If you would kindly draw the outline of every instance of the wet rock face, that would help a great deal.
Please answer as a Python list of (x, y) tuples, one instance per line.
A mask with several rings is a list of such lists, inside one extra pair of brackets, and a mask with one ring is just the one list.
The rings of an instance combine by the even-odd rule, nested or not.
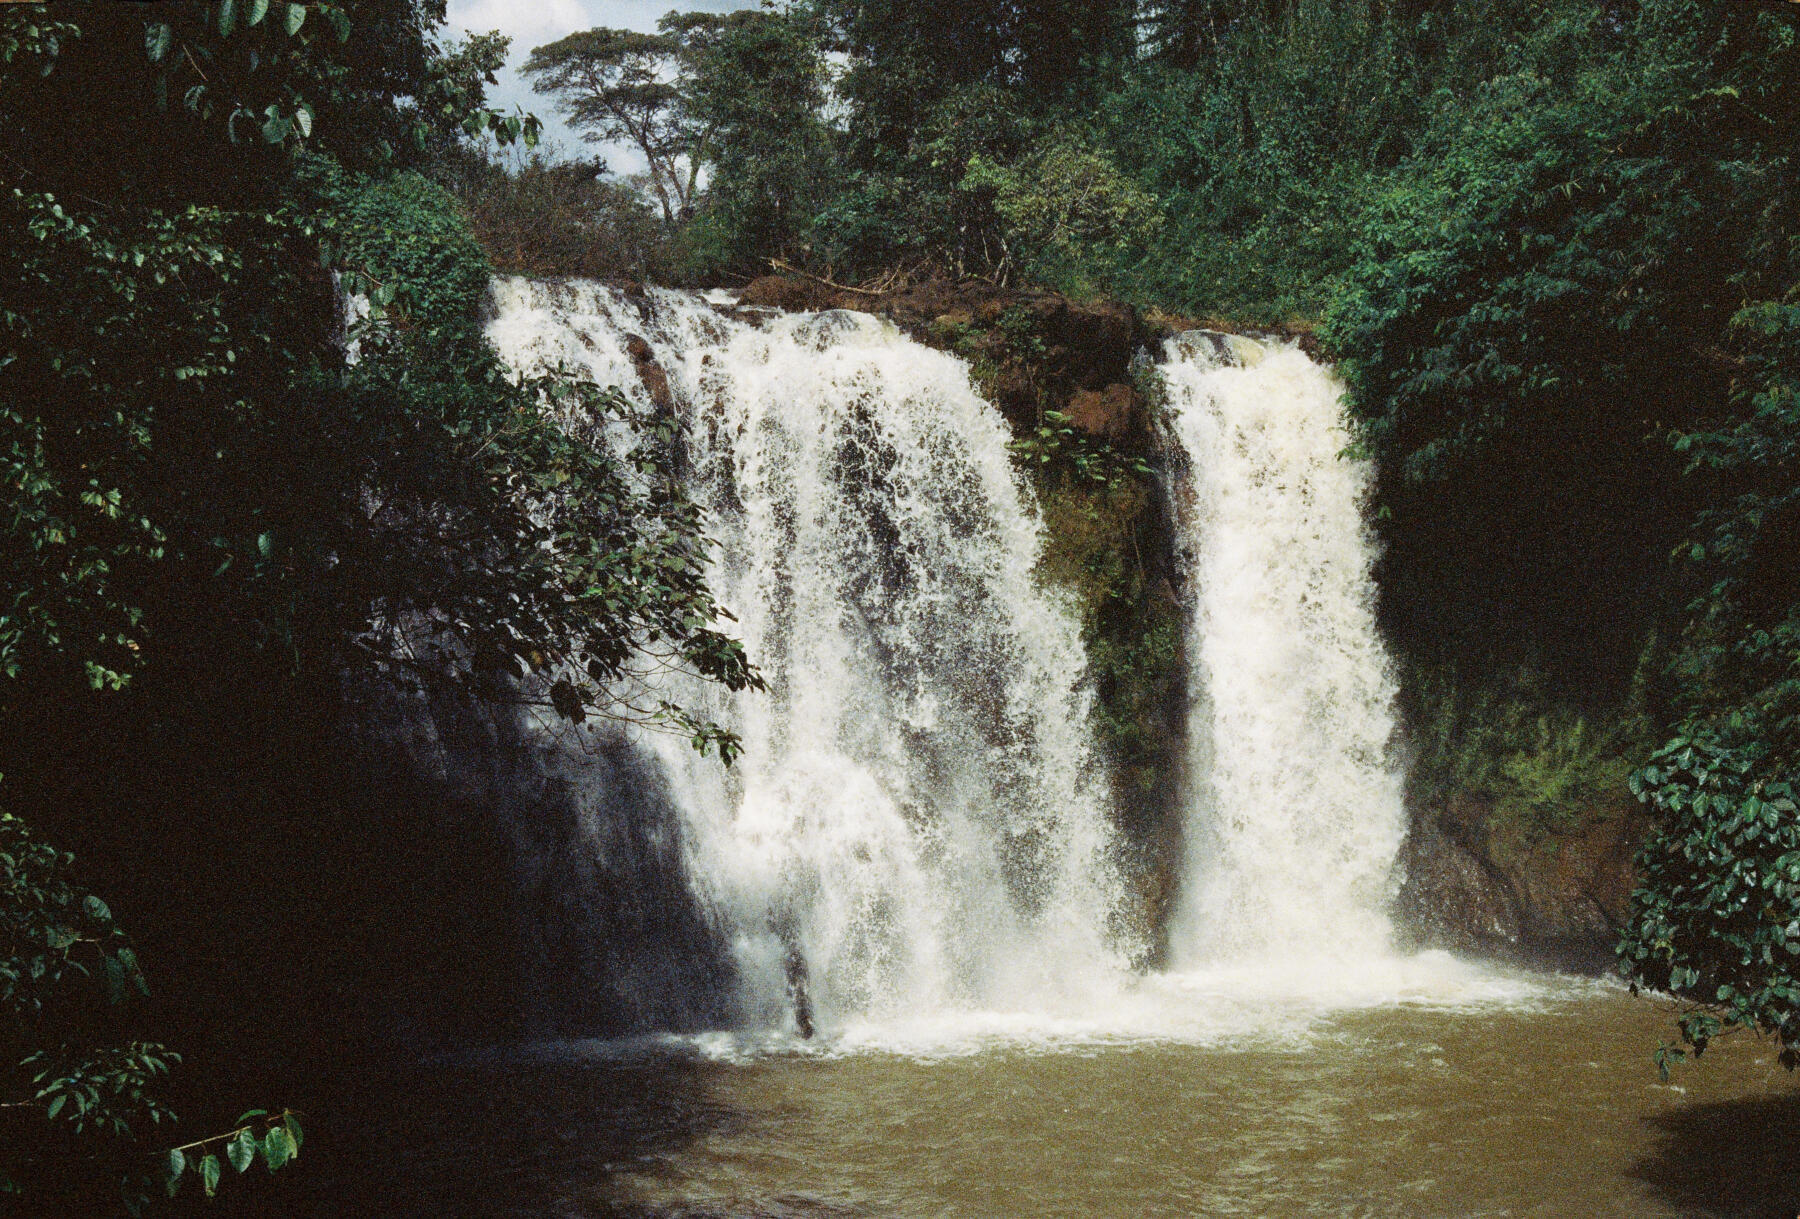
[(1406, 878), (1396, 901), (1395, 914), (1416, 947), (1435, 947), (1463, 953), (1483, 953), (1497, 949), (1516, 950), (1520, 937), (1520, 921), (1515, 904), (1502, 877), (1475, 853), (1463, 848), (1431, 819), (1414, 825), (1401, 858)]
[(1395, 915), (1412, 946), (1440, 948), (1597, 972), (1608, 967), (1635, 881), (1632, 859), (1647, 827), (1641, 810), (1627, 801), (1593, 810), (1577, 830), (1525, 842), (1496, 831), (1494, 810), (1478, 800), (1459, 796), (1434, 807), (1415, 810), (1411, 832), (1400, 859), (1405, 878), (1395, 903)]
[(634, 369), (658, 411), (667, 414), (674, 412), (674, 399), (666, 373), (656, 360), (654, 351), (648, 341), (637, 335), (627, 335), (627, 351), (633, 362)]
[(456, 967), (403, 988), (416, 1010), (394, 1014), (393, 1022), (424, 1037), (433, 1029), (471, 1027), (535, 1036), (618, 1036), (652, 1029), (721, 1027), (733, 1020), (731, 965), (715, 931), (686, 884), (681, 836), (664, 782), (616, 730), (547, 729), (527, 714), (370, 681), (355, 691), (359, 744), (369, 757), (372, 784), (397, 792), (395, 836), (433, 843), (432, 850), (453, 861), (481, 844), (487, 883), (463, 878), (431, 909), (438, 922), (430, 937)]
[(1071, 397), (1065, 412), (1071, 424), (1093, 435), (1109, 439), (1119, 439), (1132, 434), (1138, 426), (1136, 396), (1130, 384), (1116, 383), (1099, 390), (1077, 390)]
[(793, 276), (766, 276), (751, 282), (739, 297), (741, 305), (801, 311), (853, 310), (885, 317), (922, 342), (942, 347), (947, 333), (974, 331), (979, 346), (998, 352), (1009, 342), (1007, 331), (1028, 333), (1036, 347), (1027, 370), (1004, 360), (992, 391), (993, 401), (1016, 427), (1037, 427), (1041, 406), (1065, 410), (1077, 427), (1110, 439), (1125, 439), (1143, 428), (1142, 412), (1137, 410), (1128, 372), (1134, 354), (1153, 339), (1132, 308), (1115, 302), (1077, 303), (1055, 292), (1032, 289), (1008, 289), (980, 280), (932, 280), (884, 293), (852, 291)]

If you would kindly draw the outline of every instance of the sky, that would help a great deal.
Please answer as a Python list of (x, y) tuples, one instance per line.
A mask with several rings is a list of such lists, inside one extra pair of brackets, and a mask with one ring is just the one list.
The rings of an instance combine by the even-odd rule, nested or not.
[(564, 158), (598, 154), (605, 157), (611, 170), (624, 175), (644, 170), (643, 157), (628, 145), (588, 145), (561, 120), (550, 97), (535, 94), (517, 71), (533, 49), (576, 31), (602, 26), (653, 31), (658, 20), (671, 10), (721, 12), (757, 7), (756, 0), (449, 0), (445, 35), (453, 37), (496, 30), (512, 38), (508, 66), (498, 74), (499, 85), (489, 90), (490, 105), (506, 113), (516, 105), (539, 116), (544, 122), (544, 140), (560, 145)]

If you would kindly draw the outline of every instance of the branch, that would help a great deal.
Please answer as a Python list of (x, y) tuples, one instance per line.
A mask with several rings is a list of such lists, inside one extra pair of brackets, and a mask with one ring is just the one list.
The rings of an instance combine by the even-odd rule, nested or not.
[(769, 265), (774, 269), (805, 278), (836, 290), (871, 296), (879, 296), (884, 294), (880, 291), (843, 285), (813, 274), (800, 270), (782, 258), (769, 258)]

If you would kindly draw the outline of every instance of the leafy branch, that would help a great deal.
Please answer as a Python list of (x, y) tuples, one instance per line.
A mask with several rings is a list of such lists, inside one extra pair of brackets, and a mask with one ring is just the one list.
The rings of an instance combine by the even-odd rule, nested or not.
[[(240, 1116), (236, 1128), (169, 1149), (163, 1154), (162, 1177), (167, 1197), (177, 1196), (187, 1172), (198, 1177), (206, 1197), (214, 1197), (222, 1177), (222, 1164), (227, 1163), (240, 1175), (260, 1160), (271, 1174), (297, 1159), (304, 1137), (298, 1114), (288, 1109), (272, 1114), (265, 1110), (253, 1109)], [(224, 1155), (223, 1163), (218, 1154), (207, 1149), (217, 1147)]]

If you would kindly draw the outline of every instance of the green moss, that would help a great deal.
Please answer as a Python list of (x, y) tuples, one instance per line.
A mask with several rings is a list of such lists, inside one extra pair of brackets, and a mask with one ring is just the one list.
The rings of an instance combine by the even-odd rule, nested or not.
[(1629, 801), (1628, 780), (1635, 763), (1651, 745), (1650, 719), (1644, 703), (1654, 641), (1646, 647), (1637, 679), (1623, 705), (1613, 708), (1580, 708), (1551, 693), (1540, 676), (1528, 668), (1502, 676), (1470, 677), (1448, 667), (1414, 666), (1404, 679), (1414, 751), (1409, 782), (1414, 803), (1439, 804), (1458, 798), (1474, 799), (1489, 810), (1484, 835), (1497, 846), (1521, 850), (1554, 849), (1554, 840), (1577, 833)]
[(1149, 526), (1149, 488), (1134, 479), (1112, 486), (1059, 488), (1043, 497), (1047, 539), (1038, 573), (1045, 582), (1071, 591), (1079, 608), (1090, 669), (1097, 693), (1096, 717), (1099, 734), (1133, 788), (1149, 792), (1159, 778), (1152, 765), (1167, 744), (1162, 708), (1181, 662), (1182, 631), (1179, 610), (1170, 600), (1153, 597), (1140, 556)]
[[(1162, 925), (1175, 892), (1180, 847), (1174, 785), (1180, 772), (1185, 703), (1184, 618), (1169, 576), (1173, 547), (1154, 471), (1135, 440), (1107, 441), (1075, 428), (1063, 412), (1043, 363), (1049, 350), (1039, 315), (1015, 305), (985, 327), (962, 315), (947, 315), (930, 324), (925, 339), (968, 360), (974, 387), (993, 402), (1009, 398), (1019, 435), (1011, 449), (1037, 497), (1045, 532), (1036, 576), (1043, 585), (1067, 594), (1078, 615), (1093, 696), (1092, 727), (1111, 774), (1114, 815), (1139, 908), (1125, 916), (1139, 934)], [(1141, 359), (1132, 369), (1133, 383), (1152, 421), (1166, 402), (1166, 388), (1152, 363)]]
[(1183, 615), (1160, 568), (1168, 553), (1158, 496), (1148, 477), (1132, 474), (1108, 482), (1077, 478), (1062, 462), (1032, 463), (1045, 527), (1045, 540), (1037, 575), (1045, 585), (1068, 593), (1078, 613), (1094, 697), (1092, 727), (1112, 772), (1114, 819), (1121, 832), (1124, 868), (1140, 901), (1126, 916), (1139, 936), (1163, 925), (1175, 892), (1180, 846), (1173, 779), (1179, 774), (1185, 688)]

